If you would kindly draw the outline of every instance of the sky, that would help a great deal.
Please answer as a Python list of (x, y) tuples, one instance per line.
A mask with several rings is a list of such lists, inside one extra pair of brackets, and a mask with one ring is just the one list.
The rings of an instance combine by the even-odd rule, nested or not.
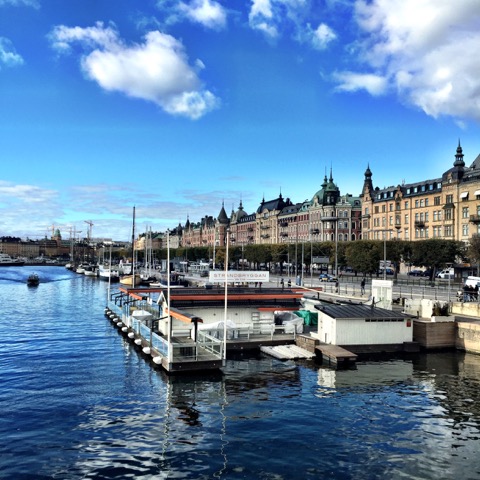
[(74, 235), (123, 240), (131, 239), (133, 206), (136, 213), (135, 232), (164, 231), (186, 221), (197, 222), (207, 215), (217, 217), (223, 204), (228, 215), (242, 203), (246, 213), (253, 213), (262, 201), (276, 198), (280, 194), (296, 203), (313, 197), (330, 171), (342, 194), (360, 195), (367, 166), (372, 170), (374, 186), (383, 187), (437, 178), (452, 165), (459, 140), (468, 166), (480, 153), (480, 0), (137, 0), (0, 0), (0, 234), (35, 239), (50, 236), (57, 227), (65, 238)]

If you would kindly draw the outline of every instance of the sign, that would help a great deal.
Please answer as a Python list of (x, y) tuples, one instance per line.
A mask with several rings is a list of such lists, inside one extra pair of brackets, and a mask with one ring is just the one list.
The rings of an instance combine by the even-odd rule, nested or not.
[(328, 264), (329, 262), (329, 257), (325, 256), (314, 256), (313, 259), (313, 263), (320, 264)]
[[(265, 271), (230, 271), (230, 270), (226, 272), (227, 276), (227, 283), (267, 282), (269, 281), (269, 272)], [(225, 271), (209, 271), (209, 282), (214, 283), (225, 283)]]

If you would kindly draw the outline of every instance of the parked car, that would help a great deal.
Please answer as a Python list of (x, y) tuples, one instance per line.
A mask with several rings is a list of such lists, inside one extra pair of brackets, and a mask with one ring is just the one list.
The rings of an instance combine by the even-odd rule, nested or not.
[(410, 276), (415, 276), (417, 277), (424, 276), (424, 272), (421, 270), (415, 269), (408, 272), (409, 277)]
[(319, 275), (319, 280), (325, 282), (336, 282), (337, 280), (335, 276), (329, 274), (323, 273)]
[(441, 279), (449, 279), (447, 278), (453, 279), (454, 277), (454, 269), (452, 268), (448, 268), (443, 270), (437, 274), (437, 277)]

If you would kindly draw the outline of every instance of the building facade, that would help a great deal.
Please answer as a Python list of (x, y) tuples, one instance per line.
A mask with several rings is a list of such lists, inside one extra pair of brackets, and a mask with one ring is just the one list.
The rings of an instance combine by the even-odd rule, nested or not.
[(453, 166), (440, 177), (419, 182), (383, 188), (373, 187), (372, 172), (368, 166), (365, 172), (362, 194), (362, 238), (376, 240), (396, 238), (413, 241), (436, 238), (468, 242), (472, 235), (480, 233), (480, 154), (469, 168), (465, 166), (463, 151), (459, 142), (455, 155)]

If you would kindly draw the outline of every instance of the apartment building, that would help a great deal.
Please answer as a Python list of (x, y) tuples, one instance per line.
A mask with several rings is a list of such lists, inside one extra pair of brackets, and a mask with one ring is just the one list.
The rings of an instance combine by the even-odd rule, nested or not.
[(373, 187), (372, 172), (368, 166), (364, 175), (364, 183), (361, 196), (362, 204), (362, 238), (376, 240), (389, 239), (418, 240), (437, 238), (467, 242), (472, 235), (480, 232), (480, 154), (469, 167), (465, 166), (463, 151), (459, 141), (452, 167), (439, 177), (418, 182), (382, 188)]

